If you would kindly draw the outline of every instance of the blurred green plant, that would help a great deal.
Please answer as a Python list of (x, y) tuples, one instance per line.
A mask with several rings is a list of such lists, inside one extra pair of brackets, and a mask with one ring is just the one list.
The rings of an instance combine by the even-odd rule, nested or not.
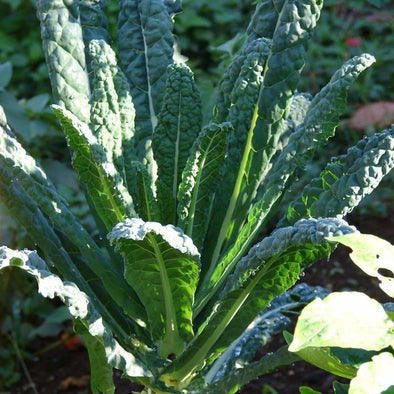
[(18, 96), (31, 97), (43, 93), (50, 93), (50, 87), (47, 70), (45, 65), (39, 30), (34, 16), (36, 12), (34, 0), (0, 0), (0, 7), (1, 22), (0, 29), (0, 63), (11, 62), (14, 69), (13, 76), (13, 81), (10, 87), (10, 91)]
[(354, 103), (375, 101), (385, 99), (394, 101), (394, 92), (389, 90), (386, 86), (392, 86), (394, 82), (394, 70), (391, 66), (394, 59), (393, 52), (387, 49), (394, 47), (393, 23), (394, 7), (391, 1), (387, 0), (351, 1), (345, 2), (337, 0), (325, 0), (326, 13), (322, 15), (321, 25), (316, 29), (314, 39), (309, 48), (310, 55), (303, 73), (310, 78), (305, 78), (299, 88), (301, 90), (316, 92), (345, 59), (366, 52), (370, 53), (375, 56), (377, 62), (373, 70), (368, 70), (360, 79), (358, 84), (349, 90), (349, 102)]
[(38, 337), (56, 337), (65, 329), (64, 322), (70, 319), (70, 314), (65, 306), (58, 306), (50, 302), (34, 292), (36, 285), (34, 281), (14, 270), (4, 270), (0, 275), (0, 291), (2, 295), (0, 306), (0, 390), (11, 385), (20, 379), (22, 369), (24, 374), (30, 380), (29, 372), (25, 364), (24, 359), (32, 357), (31, 353), (27, 350), (29, 345)]

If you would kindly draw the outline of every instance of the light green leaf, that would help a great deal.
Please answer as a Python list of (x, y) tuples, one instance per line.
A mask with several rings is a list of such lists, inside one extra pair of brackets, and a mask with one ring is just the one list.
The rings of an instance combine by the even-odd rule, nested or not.
[(114, 225), (126, 218), (136, 216), (131, 197), (124, 185), (121, 177), (115, 168), (112, 162), (108, 160), (106, 153), (86, 124), (82, 123), (70, 112), (59, 106), (53, 106), (53, 110), (55, 114), (61, 122), (69, 144), (74, 151), (73, 160), (73, 166), (77, 171), (81, 180), (87, 187), (91, 198), (100, 217), (103, 221), (108, 231), (112, 229)]
[(385, 352), (373, 357), (371, 362), (363, 364), (359, 369), (356, 376), (350, 383), (349, 394), (369, 394), (373, 393), (386, 394), (390, 394), (394, 392), (394, 356), (390, 353)]
[(161, 222), (161, 214), (159, 204), (154, 192), (152, 188), (153, 181), (150, 174), (145, 166), (141, 162), (137, 161), (133, 161), (131, 164), (134, 168), (137, 175), (137, 187), (139, 196), (138, 201), (138, 212), (140, 217), (145, 221), (152, 221)]
[(182, 175), (182, 181), (179, 187), (178, 196), (178, 206), (179, 226), (184, 230), (186, 234), (192, 238), (196, 246), (201, 250), (209, 219), (210, 208), (214, 191), (218, 181), (220, 165), (224, 158), (226, 147), (227, 136), (232, 127), (230, 123), (225, 123), (221, 124), (210, 124), (204, 128), (195, 142), (193, 148)]
[(199, 254), (191, 239), (184, 234), (181, 230), (171, 225), (164, 226), (155, 222), (145, 222), (140, 219), (127, 219), (123, 222), (118, 224), (108, 236), (109, 240), (116, 245), (116, 250), (123, 254), (125, 269), (125, 278), (137, 293), (147, 312), (153, 337), (160, 347), (160, 353), (164, 358), (173, 353), (178, 354), (183, 350), (184, 344), (193, 336), (192, 321), (192, 305), (197, 284), (199, 271)]
[(299, 388), (300, 394), (323, 394), (319, 391), (317, 391), (309, 387), (305, 386), (302, 386)]
[(56, 102), (62, 105), (75, 115), (78, 119), (84, 122), (88, 122), (90, 115), (90, 107), (89, 103), (90, 91), (88, 75), (85, 57), (81, 24), (80, 26), (79, 2), (72, 2), (64, 0), (52, 1), (54, 0), (41, 0), (37, 2), (37, 14), (40, 19), (42, 41), (50, 78), (54, 95)]
[[(390, 297), (394, 298), (394, 246), (388, 242), (376, 236), (368, 234), (350, 234), (327, 239), (330, 241), (338, 242), (353, 249), (353, 253), (350, 253), (350, 257), (355, 264), (370, 276), (378, 278), (380, 282), (380, 286)], [(380, 273), (385, 271), (385, 274)]]
[(298, 320), (292, 343), (289, 347), (290, 351), (296, 352), (308, 347), (325, 347), (334, 346), (348, 348), (361, 348), (367, 350), (378, 350), (394, 344), (394, 324), (389, 318), (380, 304), (363, 293), (353, 292), (343, 292), (329, 294), (324, 300), (317, 299), (304, 308)]
[[(369, 360), (373, 354), (371, 352), (361, 351), (357, 349), (343, 349), (331, 347), (306, 347), (296, 352), (297, 355), (310, 364), (337, 376), (343, 377), (351, 380), (356, 375), (358, 367), (363, 363)], [(290, 344), (293, 338), (291, 334), (287, 332), (283, 332), (286, 342)]]
[(90, 370), (90, 387), (93, 394), (111, 394), (115, 393), (115, 388), (113, 380), (113, 368), (106, 360), (105, 348), (101, 340), (96, 337), (91, 335), (88, 329), (82, 322), (77, 319), (74, 319), (74, 329), (78, 334), (83, 336), (84, 342), (87, 348), (89, 358)]
[(26, 250), (24, 251), (15, 251), (5, 247), (0, 247), (0, 270), (9, 266), (16, 266), (26, 271), (31, 275), (35, 277), (38, 283), (38, 291), (42, 296), (50, 298), (59, 297), (68, 307), (71, 314), (74, 318), (79, 319), (93, 337), (100, 341), (105, 351), (108, 362), (114, 367), (122, 370), (129, 376), (134, 377), (153, 376), (147, 367), (139, 361), (136, 357), (119, 345), (119, 343), (115, 340), (111, 331), (96, 308), (89, 297), (83, 292), (72, 282), (63, 282), (60, 278), (49, 271), (45, 262), (34, 252)]

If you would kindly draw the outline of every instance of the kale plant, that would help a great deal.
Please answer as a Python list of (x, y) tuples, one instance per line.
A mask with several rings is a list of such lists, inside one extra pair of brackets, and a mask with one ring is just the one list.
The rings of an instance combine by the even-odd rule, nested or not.
[[(217, 98), (210, 122), (202, 125), (201, 102), (191, 70), (174, 55), (173, 15), (181, 9), (178, 0), (119, 0), (118, 47), (112, 49), (102, 0), (38, 0), (38, 8), (44, 49), (55, 99), (53, 110), (63, 127), (72, 155), (72, 163), (84, 188), (101, 238), (100, 246), (87, 232), (38, 164), (17, 141), (4, 116), (0, 116), (0, 195), (9, 210), (34, 240), (40, 252), (0, 249), (0, 267), (20, 266), (38, 279), (40, 293), (48, 297), (59, 296), (70, 308), (76, 331), (85, 338), (91, 362), (92, 392), (113, 392), (112, 366), (124, 371), (124, 376), (158, 393), (230, 393), (251, 379), (299, 359), (284, 347), (256, 362), (251, 361), (259, 344), (287, 325), (282, 311), (297, 308), (312, 300), (310, 291), (286, 293), (296, 282), (305, 267), (330, 254), (335, 245), (324, 238), (357, 231), (342, 218), (373, 190), (394, 165), (393, 127), (365, 140), (328, 164), (318, 179), (313, 179), (299, 197), (296, 192), (282, 219), (277, 219), (282, 197), (314, 154), (332, 136), (346, 105), (346, 91), (359, 74), (375, 61), (368, 53), (346, 62), (315, 97), (296, 91), (306, 55), (306, 46), (321, 12), (322, 0), (287, 0), (258, 2), (240, 51), (232, 60), (218, 88)], [(248, 341), (251, 332), (261, 341)], [(277, 229), (269, 231), (275, 219)]]

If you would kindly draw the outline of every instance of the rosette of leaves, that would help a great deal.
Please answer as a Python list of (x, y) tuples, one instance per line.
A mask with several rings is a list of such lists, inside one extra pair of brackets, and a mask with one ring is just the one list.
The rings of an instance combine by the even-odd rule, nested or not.
[[(332, 163), (301, 197), (295, 195), (287, 216), (273, 233), (266, 230), (284, 195), (305, 165), (333, 134), (346, 104), (346, 91), (359, 74), (373, 63), (373, 57), (366, 54), (347, 61), (315, 97), (296, 92), (306, 53), (306, 45), (319, 18), (322, 2), (309, 0), (265, 1), (257, 5), (244, 45), (234, 57), (218, 89), (217, 101), (211, 121), (202, 125), (201, 104), (192, 71), (184, 64), (173, 61), (172, 15), (179, 7), (178, 1), (146, 0), (120, 0), (117, 48), (112, 48), (101, 0), (66, 1), (40, 0), (38, 6), (43, 44), (56, 103), (52, 109), (62, 125), (72, 156), (72, 164), (84, 186), (99, 233), (109, 241), (98, 246), (40, 167), (17, 140), (3, 115), (0, 120), (0, 197), (38, 246), (40, 252), (0, 249), (0, 267), (18, 266), (36, 277), (42, 295), (61, 298), (69, 308), (77, 331), (85, 338), (92, 366), (92, 392), (114, 392), (112, 366), (124, 371), (124, 376), (158, 393), (203, 392), (228, 393), (257, 376), (299, 359), (284, 348), (253, 363), (253, 353), (261, 342), (242, 340), (257, 317), (253, 336), (267, 339), (283, 325), (269, 324), (269, 305), (294, 285), (305, 267), (330, 254), (334, 247), (325, 238), (357, 231), (342, 218), (393, 168), (394, 146), (393, 128), (371, 137)], [(289, 309), (305, 305), (303, 292)], [(242, 353), (242, 363), (233, 362)]]

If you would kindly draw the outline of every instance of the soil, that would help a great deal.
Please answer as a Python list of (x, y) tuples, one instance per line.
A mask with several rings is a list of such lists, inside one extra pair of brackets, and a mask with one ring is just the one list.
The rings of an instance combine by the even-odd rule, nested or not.
[[(62, 345), (47, 352), (41, 356), (26, 361), (28, 371), (33, 378), (36, 391), (40, 394), (66, 393), (73, 394), (90, 394), (89, 383), (89, 363), (86, 350), (81, 346), (72, 352)], [(348, 256), (348, 250), (344, 247), (338, 247), (331, 257), (329, 261), (321, 261), (309, 268), (301, 279), (308, 284), (324, 286), (332, 291), (351, 290), (362, 291), (381, 302), (389, 302), (389, 298), (379, 289), (377, 280), (366, 275), (351, 262)], [(298, 362), (291, 366), (280, 370), (272, 374), (264, 376), (239, 389), (238, 394), (252, 394), (267, 393), (294, 394), (299, 393), (299, 387), (305, 385), (324, 393), (332, 393), (332, 382), (336, 380), (346, 382), (346, 380), (338, 378), (303, 362)], [(356, 225), (361, 232), (374, 234), (394, 243), (394, 217), (383, 218), (359, 216), (351, 216), (347, 218), (350, 223)], [(136, 385), (125, 379), (121, 379), (120, 371), (115, 371), (116, 394), (124, 394), (142, 390), (140, 386)], [(19, 394), (34, 393), (33, 389), (24, 376), (20, 381), (4, 392)], [(257, 357), (284, 344), (283, 336), (279, 335), (267, 347), (259, 351)], [(33, 353), (48, 344), (47, 340), (34, 341), (30, 350)], [(275, 389), (269, 391), (268, 387)]]

